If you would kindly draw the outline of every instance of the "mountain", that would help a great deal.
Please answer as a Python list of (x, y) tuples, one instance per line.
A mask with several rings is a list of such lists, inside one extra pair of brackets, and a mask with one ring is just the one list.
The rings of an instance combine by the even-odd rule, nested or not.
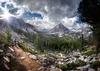
[(33, 40), (35, 34), (38, 32), (34, 26), (28, 23), (26, 23), (21, 19), (19, 19), (15, 17), (10, 17), (9, 20), (8, 20), (1, 18), (0, 19), (0, 34), (5, 33), (7, 32), (5, 31), (9, 31), (12, 36), (13, 41), (15, 39), (16, 39), (19, 40), (17, 39), (21, 40), (22, 38), (30, 40)]
[(11, 27), (15, 29), (19, 29), (24, 31), (25, 32), (30, 32), (34, 33), (36, 30), (34, 26), (28, 23), (25, 23), (24, 20), (13, 17), (9, 17), (11, 18), (9, 20), (11, 21), (7, 22), (9, 25)]
[(50, 34), (62, 35), (67, 34), (71, 31), (67, 28), (61, 23), (55, 26), (55, 27), (50, 30), (49, 31)]

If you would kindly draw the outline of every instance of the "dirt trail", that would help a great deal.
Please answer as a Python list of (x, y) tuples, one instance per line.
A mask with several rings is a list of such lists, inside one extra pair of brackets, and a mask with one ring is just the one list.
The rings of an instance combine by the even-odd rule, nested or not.
[(34, 60), (30, 58), (26, 52), (25, 52), (20, 48), (14, 46), (13, 48), (14, 52), (15, 55), (20, 63), (21, 64), (25, 66), (28, 71), (40, 71), (37, 69), (39, 69), (41, 65), (39, 61), (38, 60)]

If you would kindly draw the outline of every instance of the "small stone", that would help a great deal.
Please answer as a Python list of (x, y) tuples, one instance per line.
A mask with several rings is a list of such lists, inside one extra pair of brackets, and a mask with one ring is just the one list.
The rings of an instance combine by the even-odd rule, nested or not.
[(4, 64), (5, 68), (8, 70), (9, 70), (11, 69), (7, 66), (9, 65)]
[(94, 69), (90, 68), (88, 68), (88, 71), (96, 71)]
[(55, 66), (51, 65), (51, 71), (56, 71), (56, 70)]
[(5, 61), (6, 60), (8, 62), (10, 62), (9, 58), (7, 57), (3, 57)]
[(99, 71), (100, 71), (100, 68), (96, 69)]
[(0, 49), (1, 54), (2, 52), (4, 51)]
[(22, 60), (26, 58), (24, 57), (19, 58)]
[(38, 58), (34, 55), (29, 55), (29, 57), (33, 59), (37, 59)]
[(14, 52), (14, 48), (13, 50), (10, 46), (9, 49), (13, 52)]

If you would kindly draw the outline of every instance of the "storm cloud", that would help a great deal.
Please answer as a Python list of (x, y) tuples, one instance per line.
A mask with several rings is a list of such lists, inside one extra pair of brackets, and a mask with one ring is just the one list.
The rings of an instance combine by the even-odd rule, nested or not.
[(48, 15), (51, 20), (55, 21), (59, 21), (63, 18), (66, 17), (70, 18), (76, 16), (77, 14), (77, 9), (81, 0), (12, 0), (14, 1), (19, 5), (24, 5), (28, 6), (30, 10), (35, 11), (40, 11)]

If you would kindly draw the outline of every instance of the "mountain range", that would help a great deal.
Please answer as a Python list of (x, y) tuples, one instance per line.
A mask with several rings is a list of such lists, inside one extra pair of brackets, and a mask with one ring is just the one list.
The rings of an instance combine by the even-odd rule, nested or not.
[(10, 30), (10, 32), (12, 35), (13, 39), (19, 39), (19, 40), (23, 38), (29, 40), (33, 40), (37, 32), (38, 33), (42, 33), (40, 34), (45, 36), (47, 35), (51, 36), (49, 35), (55, 35), (63, 37), (61, 36), (65, 35), (72, 35), (76, 33), (72, 31), (63, 25), (62, 23), (58, 24), (54, 27), (48, 31), (42, 32), (44, 31), (38, 31), (39, 27), (37, 30), (36, 26), (32, 25), (33, 24), (26, 23), (21, 19), (19, 19), (15, 17), (10, 17), (8, 21), (6, 19), (0, 18), (0, 32), (5, 33), (5, 31)]

